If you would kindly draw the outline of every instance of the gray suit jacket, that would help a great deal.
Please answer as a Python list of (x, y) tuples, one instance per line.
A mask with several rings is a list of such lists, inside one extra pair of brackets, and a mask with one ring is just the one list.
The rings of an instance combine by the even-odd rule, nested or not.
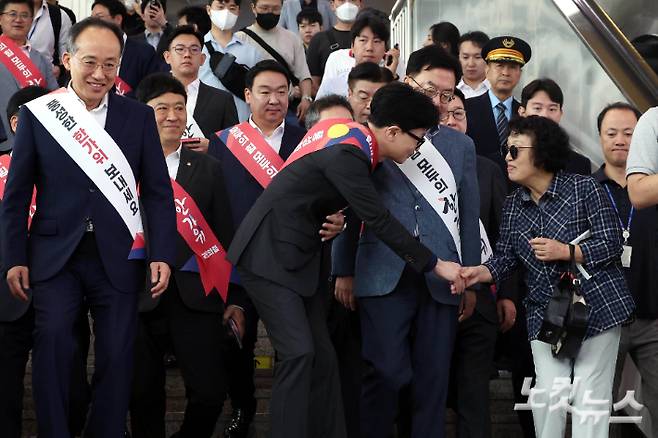
[[(0, 64), (0, 117), (8, 139), (0, 144), (0, 151), (5, 151), (13, 148), (13, 135), (9, 126), (6, 113), (7, 105), (10, 99), (20, 88), (19, 84), (9, 71), (4, 65)], [(58, 88), (58, 85), (52, 71), (52, 66), (45, 58), (45, 57), (35, 50), (30, 50), (30, 58), (35, 65), (41, 72), (46, 82), (42, 86), (51, 90)]]
[[(347, 229), (353, 231), (340, 234), (333, 243), (332, 272), (334, 276), (355, 276), (354, 293), (357, 297), (383, 296), (393, 292), (405, 267), (405, 261), (392, 251), (366, 227), (359, 239), (359, 226), (350, 224)], [(420, 242), (432, 251), (439, 259), (458, 262), (458, 252), (449, 230), (430, 205), (407, 179), (396, 164), (387, 160), (373, 173), (373, 180), (385, 207), (410, 233), (418, 226)], [(460, 229), (463, 265), (471, 266), (480, 265), (479, 211), (480, 207), (474, 143), (470, 138), (452, 129), (442, 126), (433, 139), (433, 144), (441, 153), (452, 169), (459, 192)], [(461, 296), (451, 294), (449, 284), (430, 272), (425, 274), (427, 286), (434, 299), (440, 303), (458, 305)]]

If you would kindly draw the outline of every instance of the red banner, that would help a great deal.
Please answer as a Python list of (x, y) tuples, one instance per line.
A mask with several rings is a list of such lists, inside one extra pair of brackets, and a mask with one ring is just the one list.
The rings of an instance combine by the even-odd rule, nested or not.
[(193, 199), (174, 179), (171, 180), (174, 196), (178, 231), (195, 255), (201, 280), (206, 296), (210, 294), (213, 288), (217, 290), (223, 301), (227, 302), (228, 287), (232, 266), (226, 259), (226, 252), (210, 227)]
[(117, 94), (123, 96), (131, 92), (132, 91), (132, 87), (130, 85), (117, 75), (115, 78), (115, 90)]
[(247, 121), (234, 126), (217, 133), (217, 134), (230, 151), (247, 170), (261, 185), (265, 189), (274, 177), (280, 171), (284, 164), (283, 160), (265, 140), (261, 134)]
[(324, 148), (338, 144), (350, 144), (360, 148), (364, 152), (371, 162), (373, 171), (378, 161), (378, 147), (375, 139), (372, 133), (363, 125), (348, 119), (327, 119), (316, 124), (305, 136), (290, 156), (283, 166), (283, 168), (302, 157), (306, 155)]
[(6, 67), (22, 88), (32, 85), (40, 86), (46, 88), (47, 85), (42, 74), (29, 57), (16, 43), (5, 35), (0, 35), (0, 62)]
[[(4, 192), (8, 176), (10, 166), (11, 158), (8, 154), (0, 156), (0, 202), (4, 197)], [(29, 228), (33, 217), (36, 212), (36, 190), (33, 190), (32, 200), (29, 208), (28, 225), (28, 230)]]

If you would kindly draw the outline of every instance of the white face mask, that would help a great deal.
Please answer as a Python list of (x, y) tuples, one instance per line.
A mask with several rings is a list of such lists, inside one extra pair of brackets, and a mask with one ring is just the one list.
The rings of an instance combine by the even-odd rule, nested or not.
[(233, 28), (237, 22), (238, 16), (232, 13), (227, 9), (220, 10), (216, 10), (212, 9), (210, 15), (211, 22), (221, 30), (229, 30)]
[(335, 12), (338, 19), (344, 22), (354, 22), (359, 11), (358, 6), (350, 2), (346, 2), (336, 8)]

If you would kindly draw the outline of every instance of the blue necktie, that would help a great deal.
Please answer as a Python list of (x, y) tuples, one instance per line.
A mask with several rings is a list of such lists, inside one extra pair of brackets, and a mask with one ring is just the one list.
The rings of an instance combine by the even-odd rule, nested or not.
[(498, 110), (498, 114), (496, 118), (496, 125), (498, 133), (501, 153), (503, 156), (506, 155), (506, 150), (507, 138), (509, 135), (509, 122), (505, 114), (506, 107), (501, 101), (494, 107)]

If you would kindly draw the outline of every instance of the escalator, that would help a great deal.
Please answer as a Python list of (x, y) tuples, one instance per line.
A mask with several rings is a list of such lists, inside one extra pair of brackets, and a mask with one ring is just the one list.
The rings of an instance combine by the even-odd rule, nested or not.
[[(658, 104), (658, 77), (650, 65), (658, 66), (658, 0), (399, 0), (392, 10), (393, 38), (397, 38), (407, 55), (421, 44), (430, 25), (440, 21), (451, 21), (463, 32), (481, 29), (491, 37), (509, 34), (523, 38), (532, 46), (533, 54), (531, 61), (524, 67), (521, 82), (514, 93), (518, 98), (523, 85), (539, 77), (549, 77), (559, 83), (565, 95), (563, 126), (570, 135), (574, 148), (590, 158), (598, 166), (602, 160), (595, 119), (603, 106), (616, 101), (627, 101), (643, 111)], [(648, 63), (632, 45), (634, 40), (642, 53), (648, 57)]]

